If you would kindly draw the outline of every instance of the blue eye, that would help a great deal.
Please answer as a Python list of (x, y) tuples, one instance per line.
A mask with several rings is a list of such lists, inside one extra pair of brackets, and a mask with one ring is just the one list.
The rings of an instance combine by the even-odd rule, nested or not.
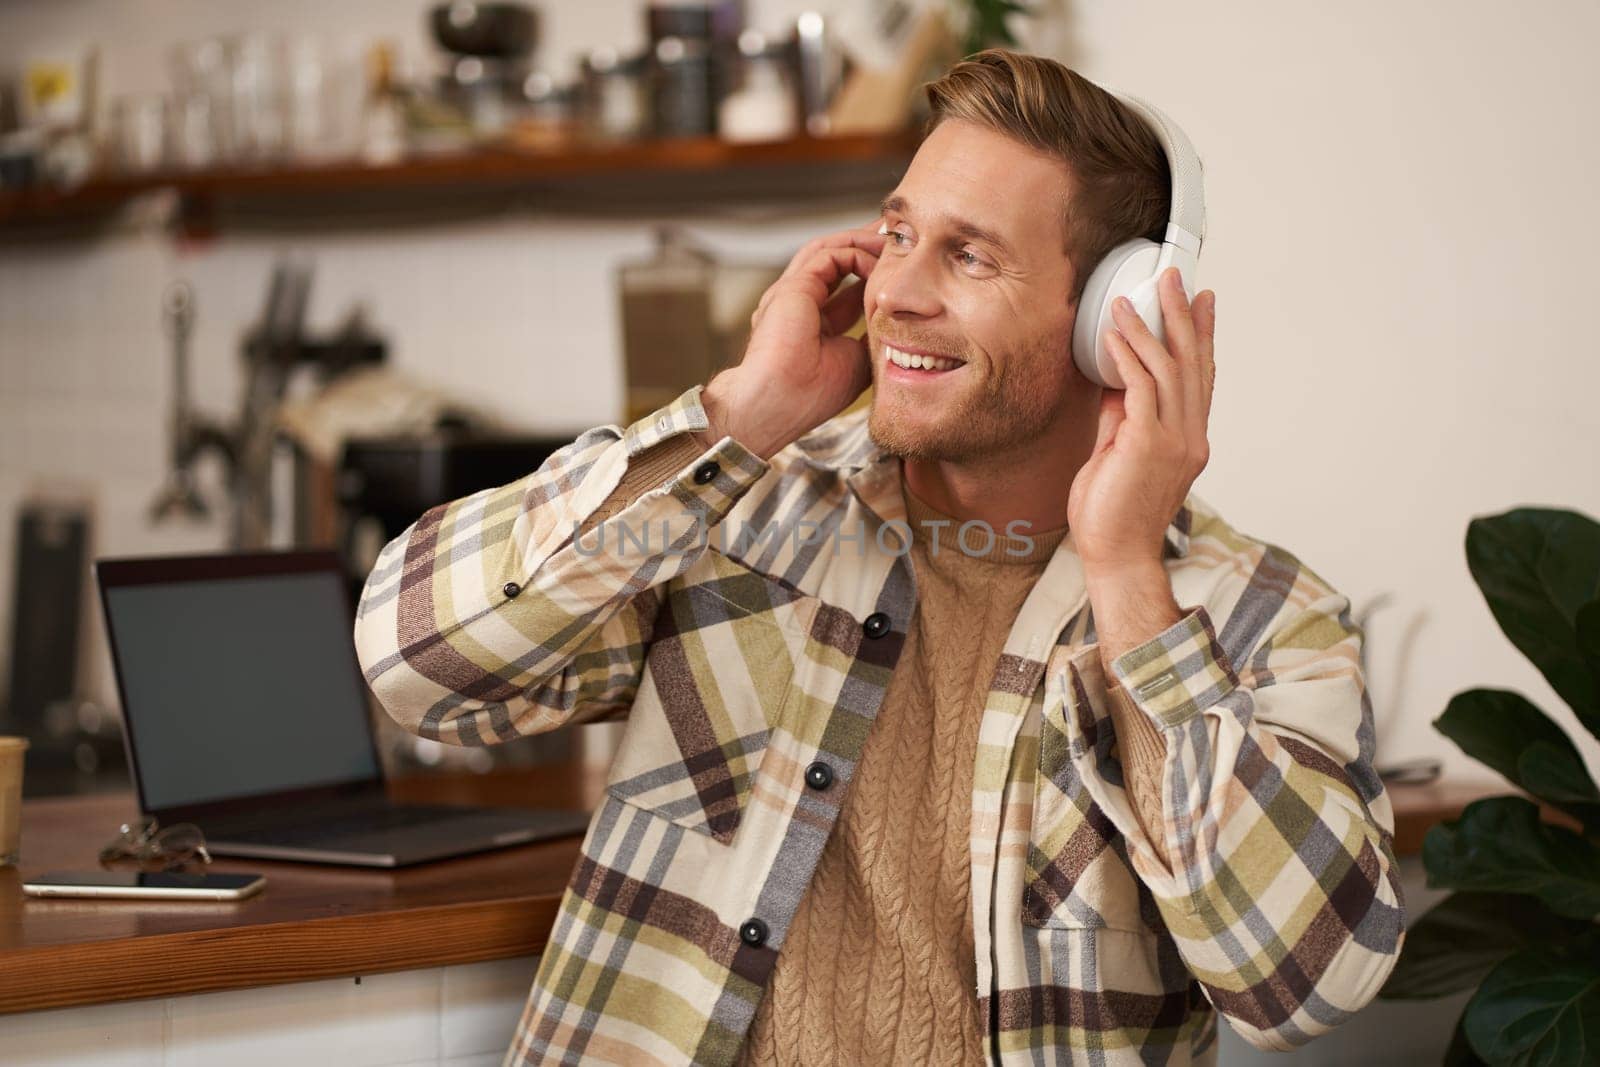
[[(976, 253), (964, 248), (952, 250), (959, 265), (966, 269), (985, 268), (989, 266), (988, 262)], [(890, 229), (886, 223), (876, 232), (888, 238), (891, 245), (898, 248), (908, 248), (912, 240), (911, 235), (898, 230)]]

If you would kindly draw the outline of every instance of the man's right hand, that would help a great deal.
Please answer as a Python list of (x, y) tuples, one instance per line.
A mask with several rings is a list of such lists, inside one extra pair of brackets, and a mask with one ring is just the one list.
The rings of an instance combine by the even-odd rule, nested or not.
[[(702, 391), (702, 403), (711, 426), (698, 437), (707, 448), (726, 434), (765, 459), (850, 405), (872, 381), (867, 342), (844, 335), (863, 313), (863, 289), (887, 238), (877, 231), (882, 219), (862, 228), (842, 231), (811, 240), (793, 257), (785, 271), (763, 295), (752, 317), (752, 333), (740, 364), (717, 373)], [(834, 294), (832, 289), (850, 273), (859, 279)]]

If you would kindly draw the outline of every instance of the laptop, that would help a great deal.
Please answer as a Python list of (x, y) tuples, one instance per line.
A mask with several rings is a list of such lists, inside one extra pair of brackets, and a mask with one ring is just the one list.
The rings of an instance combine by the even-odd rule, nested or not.
[(142, 812), (154, 815), (163, 826), (189, 821), (200, 826), (212, 854), (378, 867), (397, 867), (584, 832), (591, 813), (565, 810), (398, 804), (387, 799), (365, 684), (355, 655), (349, 587), (339, 557), (332, 551), (289, 552), (100, 560), (94, 564), (122, 703), (127, 754)]

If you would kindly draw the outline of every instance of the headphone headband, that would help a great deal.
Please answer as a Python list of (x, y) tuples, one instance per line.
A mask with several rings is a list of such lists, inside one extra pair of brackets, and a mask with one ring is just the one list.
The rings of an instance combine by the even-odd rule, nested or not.
[(1164, 151), (1171, 174), (1171, 208), (1165, 241), (1185, 250), (1197, 258), (1204, 238), (1205, 218), (1202, 163), (1192, 144), (1181, 128), (1157, 108), (1142, 99), (1117, 92), (1112, 93), (1143, 118), (1156, 135)]
[(1141, 237), (1132, 238), (1110, 250), (1089, 272), (1077, 309), (1072, 342), (1072, 357), (1083, 375), (1096, 384), (1118, 389), (1125, 387), (1115, 365), (1115, 359), (1105, 348), (1103, 334), (1116, 323), (1111, 309), (1116, 298), (1124, 295), (1158, 340), (1165, 340), (1165, 330), (1156, 279), (1170, 267), (1177, 266), (1186, 292), (1192, 295), (1205, 226), (1202, 164), (1192, 144), (1179, 126), (1158, 109), (1139, 98), (1102, 86), (1146, 123), (1158, 139), (1168, 162), (1171, 181), (1169, 219), (1161, 243)]

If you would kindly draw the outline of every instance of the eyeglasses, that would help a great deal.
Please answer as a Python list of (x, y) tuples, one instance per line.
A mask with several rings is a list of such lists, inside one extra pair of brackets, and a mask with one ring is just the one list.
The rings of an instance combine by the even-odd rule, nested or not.
[(161, 830), (155, 816), (147, 815), (121, 825), (118, 837), (100, 849), (99, 860), (102, 865), (128, 860), (136, 861), (143, 871), (177, 871), (197, 859), (203, 864), (211, 864), (211, 857), (199, 827), (192, 823), (179, 823)]

